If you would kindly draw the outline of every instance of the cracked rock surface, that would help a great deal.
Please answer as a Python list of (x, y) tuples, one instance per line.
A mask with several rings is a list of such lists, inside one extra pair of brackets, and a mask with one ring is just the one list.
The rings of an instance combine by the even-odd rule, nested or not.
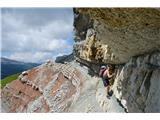
[(78, 57), (91, 62), (98, 63), (104, 62), (105, 63), (119, 64), (128, 62), (131, 57), (139, 55), (157, 50), (160, 50), (160, 9), (154, 8), (91, 8), (75, 8), (74, 13), (75, 19), (74, 17), (75, 41), (74, 50), (77, 57)]

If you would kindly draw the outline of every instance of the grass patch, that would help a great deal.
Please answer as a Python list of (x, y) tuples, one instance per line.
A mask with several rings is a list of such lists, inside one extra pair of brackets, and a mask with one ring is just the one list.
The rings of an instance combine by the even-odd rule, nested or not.
[(0, 86), (2, 89), (5, 85), (6, 87), (6, 84), (10, 83), (12, 81), (17, 79), (20, 74), (21, 73), (16, 73), (18, 74), (15, 74), (8, 76), (3, 79), (1, 79), (1, 82)]

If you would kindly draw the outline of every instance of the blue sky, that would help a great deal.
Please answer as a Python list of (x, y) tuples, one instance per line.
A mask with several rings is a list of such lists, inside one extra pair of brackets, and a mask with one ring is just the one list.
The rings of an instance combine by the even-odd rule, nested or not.
[(47, 59), (55, 59), (56, 57), (57, 56), (66, 54), (70, 54), (72, 52), (73, 44), (73, 13), (72, 8), (3, 8), (1, 9), (2, 35), (2, 56), (5, 57), (16, 60), (20, 61), (29, 62), (42, 62), (46, 60)]

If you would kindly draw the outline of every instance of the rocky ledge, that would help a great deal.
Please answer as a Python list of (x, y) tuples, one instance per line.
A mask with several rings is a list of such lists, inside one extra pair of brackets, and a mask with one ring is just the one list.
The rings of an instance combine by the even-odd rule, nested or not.
[(78, 63), (74, 61), (67, 63), (63, 64), (47, 61), (47, 63), (27, 71), (22, 72), (18, 79), (8, 84), (3, 88), (2, 93), (2, 112), (30, 112), (28, 113), (37, 112), (125, 112), (123, 108), (117, 102), (115, 97), (111, 100), (107, 100), (104, 88), (101, 79), (95, 76), (89, 75), (89, 68)]
[(69, 64), (61, 64), (48, 61), (47, 63), (33, 69), (24, 72), (20, 75), (18, 79), (6, 85), (2, 91), (2, 108), (7, 112), (67, 112), (72, 104), (76, 101), (77, 97), (78, 96), (79, 96), (82, 77), (81, 73), (79, 72)]

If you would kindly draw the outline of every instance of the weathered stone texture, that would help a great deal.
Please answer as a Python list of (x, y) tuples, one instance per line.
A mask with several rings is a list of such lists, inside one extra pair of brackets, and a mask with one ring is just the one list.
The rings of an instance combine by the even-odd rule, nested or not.
[[(79, 21), (83, 22), (83, 18), (87, 18), (92, 21), (92, 25), (89, 29), (87, 26), (80, 26), (85, 28), (86, 35), (84, 40), (84, 38), (80, 40), (75, 39), (74, 51), (76, 56), (79, 61), (85, 64), (97, 73), (101, 64), (107, 64), (109, 63), (116, 64), (117, 68), (116, 78), (113, 87), (114, 93), (116, 97), (120, 100), (124, 107), (128, 109), (129, 112), (160, 112), (160, 93), (159, 95), (160, 77), (159, 75), (160, 71), (160, 10), (155, 8), (102, 8), (92, 8), (94, 9), (86, 8), (78, 8), (74, 10), (76, 16), (83, 16)], [(77, 34), (77, 32), (82, 33), (77, 28), (80, 24), (78, 23), (74, 26)]]
[(160, 112), (160, 92), (159, 94), (160, 87), (159, 89), (160, 81), (160, 53), (157, 52), (149, 55), (145, 55), (137, 57), (132, 58), (127, 64), (120, 69), (119, 70), (117, 74), (113, 88), (115, 92), (115, 96), (121, 100), (124, 100), (128, 103), (126, 104), (129, 112)]
[[(77, 50), (80, 54), (76, 55), (88, 61), (94, 61), (98, 63), (101, 62), (117, 64), (122, 63), (126, 63), (132, 56), (136, 56), (142, 54), (151, 52), (156, 50), (160, 50), (160, 11), (159, 9), (149, 8), (134, 8), (130, 9), (124, 8), (119, 9), (117, 8), (108, 8), (104, 9), (100, 8), (87, 9), (81, 8), (77, 8), (75, 11), (75, 16), (84, 16), (80, 18), (82, 19), (78, 19), (79, 22), (75, 22), (75, 28), (76, 34), (74, 35), (78, 37), (80, 36), (76, 33), (82, 34), (78, 27), (81, 26), (85, 31), (86, 38), (81, 39), (81, 41), (85, 41), (84, 42), (80, 44), (78, 41), (77, 45), (75, 42), (75, 53)], [(95, 32), (95, 38), (91, 37), (91, 39), (89, 39), (89, 35), (87, 33), (89, 30), (88, 26), (81, 24), (79, 24), (83, 22), (86, 23), (86, 17), (90, 19), (87, 20), (92, 20), (92, 28)], [(98, 50), (102, 48), (101, 52)], [(74, 41), (77, 41), (76, 37)], [(75, 21), (77, 21), (78, 20), (76, 18)], [(82, 47), (77, 47), (77, 46), (81, 46)]]
[(27, 74), (20, 74), (19, 79), (12, 82), (8, 84), (3, 88), (2, 93), (2, 107), (4, 112), (65, 112), (69, 111), (70, 106), (74, 103), (78, 96), (77, 95), (80, 91), (80, 87), (82, 80), (82, 75), (75, 68), (68, 64), (63, 64), (55, 63), (50, 61), (40, 66), (27, 71)]

